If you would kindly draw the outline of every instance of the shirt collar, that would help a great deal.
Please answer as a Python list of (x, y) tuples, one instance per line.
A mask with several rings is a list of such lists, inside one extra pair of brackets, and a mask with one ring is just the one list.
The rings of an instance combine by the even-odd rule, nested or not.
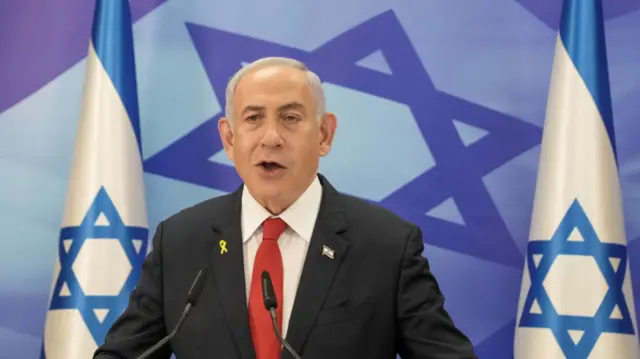
[[(322, 193), (322, 187), (317, 176), (316, 176), (311, 184), (299, 198), (279, 216), (275, 216), (283, 219), (291, 229), (297, 233), (303, 240), (310, 241), (317, 217), (321, 201)], [(242, 199), (241, 220), (243, 243), (245, 243), (262, 224), (268, 218), (273, 216), (252, 197), (245, 185), (242, 194)]]

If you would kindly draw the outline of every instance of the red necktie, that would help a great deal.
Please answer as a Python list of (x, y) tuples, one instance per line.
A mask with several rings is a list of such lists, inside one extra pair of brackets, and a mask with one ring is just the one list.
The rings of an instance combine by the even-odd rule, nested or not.
[(281, 345), (274, 331), (269, 313), (265, 308), (262, 295), (261, 275), (264, 270), (268, 271), (272, 280), (278, 305), (276, 311), (278, 329), (282, 330), (283, 275), (282, 256), (277, 241), (287, 225), (281, 218), (268, 218), (263, 224), (263, 238), (256, 254), (253, 268), (249, 300), (249, 314), (253, 345), (256, 353), (256, 359), (280, 359)]

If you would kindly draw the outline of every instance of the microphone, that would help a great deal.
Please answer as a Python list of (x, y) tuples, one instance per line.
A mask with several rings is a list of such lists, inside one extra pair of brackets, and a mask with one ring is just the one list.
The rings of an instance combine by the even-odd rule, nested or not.
[(187, 303), (175, 327), (171, 333), (137, 357), (137, 359), (147, 359), (176, 335), (178, 331), (181, 327), (190, 311), (193, 306), (195, 306), (198, 299), (204, 287), (206, 278), (208, 275), (209, 268), (205, 265), (198, 273), (192, 284), (187, 296)]
[(277, 300), (271, 279), (269, 273), (266, 271), (262, 271), (262, 288), (263, 300), (265, 307), (269, 312), (271, 317), (273, 327), (275, 331), (277, 337), (281, 343), (291, 354), (295, 359), (302, 359), (284, 338), (282, 337), (277, 325), (276, 316)]

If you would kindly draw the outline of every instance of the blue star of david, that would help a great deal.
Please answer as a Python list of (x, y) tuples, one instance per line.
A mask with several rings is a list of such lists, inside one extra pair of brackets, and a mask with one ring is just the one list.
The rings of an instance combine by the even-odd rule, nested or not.
[[(441, 92), (436, 89), (405, 32), (393, 12), (389, 10), (349, 30), (310, 52), (194, 24), (186, 24), (219, 102), (224, 107), (224, 91), (227, 81), (243, 62), (249, 62), (264, 56), (284, 56), (298, 59), (309, 65), (324, 81), (405, 104), (410, 108), (425, 140), (430, 146), (436, 165), (389, 195), (379, 203), (417, 224), (423, 229), (426, 243), (444, 248), (520, 268), (523, 260), (483, 181), (484, 177), (510, 160), (540, 143), (541, 129), (515, 118)], [(224, 115), (221, 112), (144, 162), (148, 172), (228, 192), (232, 191), (241, 183), (234, 168), (209, 161), (210, 157), (223, 148), (216, 133), (218, 119)], [(427, 212), (449, 198), (454, 198), (465, 223), (464, 225), (426, 216)], [(470, 145), (465, 145), (457, 132), (453, 119), (487, 130), (490, 134)], [(381, 51), (387, 62), (392, 74), (383, 73), (356, 65), (358, 61), (376, 51)]]
[[(547, 328), (551, 330), (567, 358), (587, 358), (602, 333), (635, 334), (631, 318), (622, 290), (627, 264), (627, 251), (624, 245), (601, 242), (579, 202), (575, 200), (570, 207), (550, 240), (538, 240), (530, 242), (528, 248), (527, 267), (530, 274), (531, 285), (525, 301), (519, 327)], [(594, 317), (567, 315), (558, 313), (543, 285), (544, 281), (557, 257), (562, 254), (588, 256), (593, 257), (608, 286), (607, 292)], [(568, 330), (577, 330), (585, 332), (575, 344), (569, 334)], [(568, 241), (574, 229), (578, 230), (584, 241)], [(609, 261), (613, 258), (619, 259), (619, 264), (616, 271)], [(610, 318), (616, 307), (618, 308), (622, 318)], [(531, 313), (535, 302), (538, 303), (541, 313)], [(542, 255), (537, 267), (533, 257), (538, 255)]]
[[(117, 210), (105, 189), (101, 187), (79, 227), (65, 227), (61, 229), (58, 249), (60, 265), (60, 272), (55, 284), (50, 309), (77, 309), (80, 313), (91, 334), (97, 345), (101, 345), (109, 328), (126, 307), (131, 292), (134, 288), (141, 274), (141, 264), (144, 260), (147, 251), (148, 233), (148, 228), (125, 226)], [(72, 267), (83, 244), (93, 239), (111, 239), (118, 240), (133, 268), (119, 293), (115, 295), (89, 295), (84, 292)], [(103, 310), (108, 310), (107, 314), (101, 322), (94, 309)], [(96, 222), (101, 214), (110, 224), (97, 226)], [(140, 240), (141, 244), (138, 252), (135, 247), (133, 240)], [(71, 240), (71, 244), (67, 251), (63, 242)]]

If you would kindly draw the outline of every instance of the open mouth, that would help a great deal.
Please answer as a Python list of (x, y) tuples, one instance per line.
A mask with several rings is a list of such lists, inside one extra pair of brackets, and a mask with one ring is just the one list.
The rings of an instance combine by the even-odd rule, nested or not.
[(286, 167), (276, 162), (267, 161), (263, 161), (258, 164), (258, 166), (263, 168), (265, 171), (270, 172), (276, 171), (281, 169), (285, 169)]

